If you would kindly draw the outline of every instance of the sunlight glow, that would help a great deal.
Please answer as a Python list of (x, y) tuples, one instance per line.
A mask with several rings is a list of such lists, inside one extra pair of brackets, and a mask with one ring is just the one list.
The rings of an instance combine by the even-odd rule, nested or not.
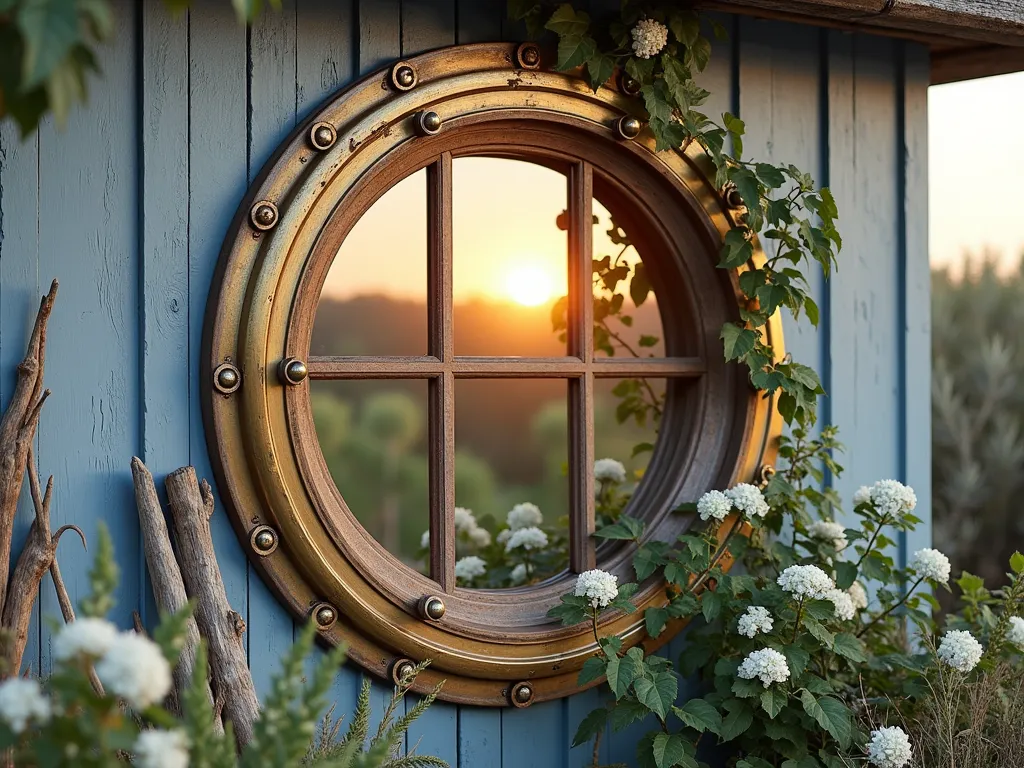
[(505, 286), (508, 296), (518, 304), (529, 307), (542, 305), (551, 299), (554, 293), (554, 281), (552, 277), (542, 266), (526, 264), (513, 267), (506, 275)]

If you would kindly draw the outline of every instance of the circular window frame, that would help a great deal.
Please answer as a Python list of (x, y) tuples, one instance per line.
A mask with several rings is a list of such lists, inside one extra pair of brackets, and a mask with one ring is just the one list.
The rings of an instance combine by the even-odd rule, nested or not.
[[(725, 365), (718, 353), (718, 319), (738, 318), (737, 274), (715, 268), (719, 242), (735, 223), (735, 214), (710, 181), (714, 171), (700, 149), (656, 153), (648, 130), (629, 140), (619, 132), (620, 119), (636, 108), (635, 100), (606, 85), (594, 93), (574, 75), (518, 68), (516, 45), (484, 44), (437, 50), (369, 76), (338, 94), (284, 143), (252, 186), (226, 238), (208, 305), (203, 354), (204, 406), (211, 457), (231, 518), (250, 556), (283, 602), (297, 615), (317, 619), (324, 640), (348, 644), (351, 658), (386, 680), (404, 659), (432, 659), (432, 665), (416, 682), (421, 691), (446, 678), (441, 698), (462, 703), (514, 706), (576, 693), (578, 669), (596, 649), (588, 627), (559, 627), (543, 615), (572, 582), (568, 573), (531, 587), (497, 591), (449, 589), (399, 564), (355, 521), (334, 485), (315, 439), (306, 375), (290, 384), (282, 362), (307, 359), (315, 309), (328, 268), (346, 234), (375, 200), (403, 177), (444, 157), (482, 154), (590, 166), (595, 185), (645, 208), (641, 214), (677, 260), (673, 288), (690, 294), (672, 313), (693, 314), (711, 300), (711, 323), (701, 312), (697, 354), (707, 368), (693, 386), (700, 399), (700, 433), (719, 431), (729, 450), (687, 486), (697, 439), (667, 447), (660, 439), (649, 474), (679, 473), (672, 482), (646, 486), (650, 536), (669, 541), (692, 525), (692, 515), (670, 515), (670, 508), (697, 490), (754, 479), (762, 466), (773, 462), (781, 424), (772, 399), (759, 396), (735, 365)], [(677, 620), (655, 640), (643, 633), (643, 608), (665, 604), (665, 589), (650, 579), (636, 596), (637, 614), (606, 616), (600, 628), (651, 648), (666, 642), (684, 623)], [(600, 566), (627, 577), (632, 547), (602, 547)], [(709, 260), (695, 280), (688, 270), (695, 256), (684, 257), (680, 232), (698, 239)], [(729, 386), (724, 409), (709, 413), (702, 405), (713, 373)], [(439, 593), (448, 608), (439, 620), (424, 618), (422, 599)], [(777, 315), (766, 327), (768, 342), (782, 355), (781, 323)], [(429, 110), (441, 116), (441, 131), (424, 132), (421, 116)], [(392, 75), (402, 67), (413, 68), (415, 84), (406, 91)], [(238, 373), (231, 389), (219, 385), (225, 368)], [(627, 188), (618, 178), (640, 179), (643, 194)], [(716, 284), (714, 301), (698, 289), (711, 278)], [(666, 326), (667, 355), (674, 343)], [(764, 260), (757, 246), (751, 264)], [(507, 140), (513, 125), (518, 144)]]

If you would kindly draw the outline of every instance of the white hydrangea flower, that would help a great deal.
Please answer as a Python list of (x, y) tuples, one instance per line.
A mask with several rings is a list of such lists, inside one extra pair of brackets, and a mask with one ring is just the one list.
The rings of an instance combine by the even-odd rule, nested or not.
[(489, 531), (482, 527), (477, 527), (468, 532), (468, 539), (477, 547), (487, 547), (491, 542), (491, 535)]
[(641, 19), (632, 30), (632, 49), (637, 58), (648, 59), (656, 55), (664, 49), (668, 41), (668, 30), (666, 26), (653, 19)]
[(769, 610), (761, 606), (750, 606), (744, 614), (738, 619), (738, 633), (749, 638), (752, 638), (759, 632), (769, 633), (773, 627), (773, 620)]
[(808, 533), (810, 537), (821, 541), (831, 542), (836, 550), (844, 550), (848, 545), (848, 540), (845, 534), (845, 529), (842, 524), (830, 521), (824, 521), (818, 520), (811, 523), (808, 529)]
[(879, 768), (904, 768), (911, 760), (911, 744), (908, 736), (900, 727), (892, 726), (872, 731), (868, 747), (868, 761)]
[(592, 608), (603, 609), (617, 597), (618, 592), (617, 577), (605, 571), (598, 569), (593, 569), (580, 574), (575, 585), (574, 595), (587, 598)]
[(188, 768), (189, 763), (188, 740), (184, 732), (177, 730), (168, 731), (157, 729), (141, 731), (133, 748), (134, 755), (133, 764), (143, 768)]
[(510, 529), (513, 531), (526, 528), (539, 526), (543, 520), (543, 516), (541, 510), (534, 504), (527, 502), (516, 504), (507, 514), (506, 521)]
[(620, 484), (626, 482), (627, 474), (625, 466), (620, 462), (611, 458), (604, 458), (596, 461), (594, 467), (594, 476), (596, 481), (603, 483), (610, 482), (616, 484)]
[(164, 699), (170, 691), (172, 682), (170, 666), (158, 646), (147, 638), (134, 632), (123, 632), (118, 634), (108, 650), (95, 667), (95, 671), (107, 690), (121, 697), (136, 710), (141, 710)]
[(858, 506), (864, 503), (871, 501), (871, 487), (867, 486), (860, 486), (857, 491), (853, 495), (853, 500), (854, 506)]
[(1024, 618), (1017, 616), (1010, 617), (1010, 625), (1007, 634), (1007, 639), (1011, 644), (1015, 646), (1020, 650), (1024, 651)]
[(517, 585), (526, 582), (528, 575), (526, 566), (524, 563), (520, 563), (512, 569), (510, 576), (512, 583)]
[(949, 559), (941, 552), (935, 549), (925, 548), (915, 552), (910, 567), (920, 577), (940, 583), (947, 583), (950, 577), (951, 565)]
[(940, 660), (949, 666), (963, 673), (967, 673), (974, 669), (982, 657), (983, 649), (981, 643), (976, 640), (970, 632), (961, 630), (951, 630), (944, 635), (941, 641), (937, 652)]
[(460, 507), (456, 507), (454, 511), (455, 527), (457, 533), (468, 533), (477, 527), (477, 523), (472, 511), (466, 508)]
[(726, 491), (725, 495), (729, 498), (734, 506), (749, 517), (763, 517), (769, 512), (769, 507), (760, 489), (753, 485), (745, 483), (741, 483)]
[(42, 725), (49, 721), (51, 714), (50, 701), (43, 693), (38, 682), (34, 679), (28, 678), (12, 677), (0, 684), (0, 717), (14, 733), (22, 734), (30, 720)]
[(895, 480), (889, 479), (876, 482), (870, 489), (870, 498), (876, 509), (884, 515), (890, 515), (894, 516), (912, 511), (916, 508), (917, 499), (913, 489)]
[(777, 580), (778, 585), (785, 591), (800, 599), (826, 599), (828, 595), (835, 587), (833, 580), (821, 569), (813, 565), (794, 565), (785, 569)]
[(474, 555), (470, 555), (459, 559), (455, 564), (455, 574), (456, 578), (461, 580), (470, 581), (485, 574), (487, 569), (485, 561), (479, 557)]
[(64, 625), (54, 639), (52, 647), (53, 657), (59, 662), (67, 662), (80, 656), (97, 659), (103, 656), (114, 642), (118, 634), (117, 628), (105, 619), (84, 617)]
[(781, 653), (771, 648), (764, 648), (750, 653), (739, 666), (736, 674), (742, 679), (760, 679), (765, 689), (775, 682), (785, 682), (790, 677), (790, 671), (785, 656)]
[(513, 531), (506, 544), (506, 552), (510, 552), (515, 549), (522, 548), (529, 551), (546, 547), (548, 543), (548, 537), (546, 533), (539, 528), (531, 526)]
[(428, 549), (430, 544), (430, 531), (426, 529), (421, 536), (420, 545), (421, 549)]
[(707, 521), (712, 518), (722, 522), (732, 509), (732, 502), (729, 496), (722, 492), (717, 490), (712, 490), (702, 495), (697, 503), (697, 510), (701, 520)]
[(868, 605), (868, 596), (863, 586), (858, 582), (854, 582), (847, 591), (851, 598), (853, 605), (858, 611), (866, 609)]
[(835, 588), (831, 590), (826, 594), (825, 598), (832, 602), (835, 608), (835, 618), (841, 621), (847, 621), (853, 618), (857, 612), (852, 598), (846, 591)]
[(513, 533), (512, 529), (508, 528), (502, 530), (497, 534), (496, 539), (497, 542), (502, 545), (506, 545)]

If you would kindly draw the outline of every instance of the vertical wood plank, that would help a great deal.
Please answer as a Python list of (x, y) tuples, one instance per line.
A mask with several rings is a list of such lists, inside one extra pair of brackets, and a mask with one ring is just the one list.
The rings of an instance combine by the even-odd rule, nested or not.
[[(0, 121), (0, 408), (6, 408), (15, 385), (17, 366), (23, 358), (41, 292), (38, 277), (39, 180), (38, 175), (39, 132), (23, 141), (12, 119)], [(20, 551), (35, 516), (27, 491), (23, 488), (15, 519), (12, 540), (12, 552)], [(22, 668), (37, 673), (40, 668), (40, 636), (39, 605), (38, 600), (34, 607)], [(51, 384), (51, 375), (47, 374), (46, 383)]]
[[(89, 104), (77, 107), (62, 131), (49, 120), (39, 130), (39, 270), (47, 284), (53, 275), (61, 279), (61, 292), (50, 321), (46, 364), (48, 386), (55, 391), (41, 414), (38, 460), (42, 476), (55, 475), (52, 527), (78, 523), (92, 541), (101, 520), (110, 531), (122, 577), (115, 594), (117, 605), (109, 617), (122, 627), (131, 626), (131, 612), (139, 604), (141, 563), (138, 524), (127, 460), (140, 449), (139, 320), (138, 198), (135, 4), (123, 0), (116, 4), (114, 37), (119, 43), (97, 50), (103, 77), (91, 83)], [(87, 591), (91, 556), (69, 542), (60, 548), (61, 569), (72, 599), (76, 601)], [(41, 604), (43, 616), (60, 616), (52, 581), (43, 581)], [(42, 622), (42, 673), (50, 672), (50, 624)]]
[[(200, 407), (201, 389), (212, 385), (200, 377), (200, 357), (207, 299), (224, 236), (247, 187), (247, 60), (246, 29), (240, 25), (230, 4), (207, 2), (194, 6), (189, 13), (190, 59), (189, 267), (189, 376), (190, 460), (200, 477), (213, 479), (205, 438), (205, 430)], [(247, 561), (218, 496), (216, 511), (211, 522), (211, 531), (230, 604), (248, 622)]]
[(502, 0), (457, 0), (456, 7), (456, 40), (458, 44), (466, 44), (497, 41), (502, 39), (502, 22), (506, 15), (506, 2)]
[(430, 50), (454, 44), (455, 40), (455, 0), (401, 0), (401, 46), (402, 56), (410, 56)]
[(493, 708), (462, 706), (458, 707), (457, 735), (458, 749), (458, 765), (462, 768), (502, 768), (502, 758), (501, 710)]
[(320, 0), (295, 0), (297, 8), (296, 33), (297, 40), (296, 63), (296, 118), (300, 121), (317, 108), (326, 97), (351, 81), (355, 75), (358, 44), (355, 16), (354, 0), (335, 0), (327, 4)]
[(359, 24), (358, 73), (363, 75), (391, 64), (401, 53), (401, 0), (359, 0)]
[[(248, 92), (249, 138), (247, 180), (250, 184), (280, 143), (295, 126), (297, 95), (296, 17), (295, 0), (283, 0), (279, 11), (262, 14), (250, 27), (248, 49)], [(262, 698), (270, 692), (273, 677), (280, 669), (281, 660), (293, 641), (294, 623), (291, 617), (275, 598), (252, 564), (247, 563), (248, 630), (246, 635), (249, 661), (257, 694)]]
[(905, 558), (917, 550), (931, 545), (931, 465), (930, 458), (931, 436), (931, 341), (930, 274), (928, 244), (928, 147), (927, 94), (930, 75), (929, 53), (923, 45), (903, 43), (903, 131), (904, 169), (903, 176), (904, 236), (903, 358), (903, 393), (905, 413), (901, 448), (903, 452), (903, 480), (914, 488), (918, 499), (918, 512), (923, 521), (916, 530), (905, 534), (902, 550)]
[(506, 708), (501, 711), (501, 730), (502, 734), (501, 757), (503, 766), (528, 765), (532, 768), (563, 768), (566, 759), (565, 750), (571, 736), (568, 732), (568, 701), (564, 699), (535, 704), (525, 709)]

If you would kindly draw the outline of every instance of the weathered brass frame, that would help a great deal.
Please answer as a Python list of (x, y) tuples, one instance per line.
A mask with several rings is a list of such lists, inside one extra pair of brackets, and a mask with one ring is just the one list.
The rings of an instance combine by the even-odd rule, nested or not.
[[(393, 87), (393, 69), (373, 74), (340, 93), (291, 135), (254, 183), (226, 238), (209, 302), (203, 352), (205, 382), (228, 361), (245, 384), (232, 391), (203, 386), (208, 442), (227, 508), (255, 563), (284, 602), (299, 616), (323, 619), (325, 605), (337, 614), (320, 632), (328, 642), (347, 642), (352, 659), (387, 680), (396, 659), (433, 660), (415, 687), (425, 691), (445, 677), (444, 699), (484, 705), (512, 705), (513, 690), (528, 681), (529, 703), (576, 692), (577, 670), (596, 649), (587, 627), (562, 628), (545, 619), (545, 612), (572, 583), (572, 573), (529, 588), (495, 592), (454, 588), (452, 552), (438, 554), (432, 581), (392, 559), (355, 521), (333, 483), (317, 446), (306, 381), (288, 381), (281, 373), (282, 360), (306, 361), (309, 378), (403, 376), (444, 381), (461, 376), (553, 376), (583, 383), (601, 375), (673, 376), (662, 431), (681, 439), (660, 441), (636, 504), (655, 538), (670, 540), (692, 524), (692, 518), (670, 513), (677, 502), (695, 499), (704, 489), (754, 479), (762, 465), (772, 463), (780, 424), (772, 402), (751, 389), (742, 370), (721, 362), (718, 334), (722, 321), (738, 317), (736, 276), (715, 268), (720, 240), (733, 225), (734, 212), (708, 179), (707, 159), (697, 150), (656, 153), (648, 130), (623, 142), (619, 122), (635, 108), (631, 98), (608, 86), (594, 94), (578, 77), (516, 67), (516, 45), (490, 44), (450, 48), (407, 60), (416, 80), (406, 91)], [(388, 187), (419, 168), (450, 177), (451, 158), (466, 154), (524, 157), (565, 170), (570, 180), (570, 204), (587, 211), (596, 186), (636, 217), (630, 232), (649, 232), (650, 245), (641, 252), (664, 254), (653, 264), (665, 317), (668, 359), (634, 374), (593, 360), (588, 347), (570, 348), (568, 357), (500, 367), (491, 358), (309, 359), (309, 338), (320, 289), (336, 250), (353, 224)], [(629, 580), (629, 547), (594, 547), (583, 512), (573, 519), (577, 537), (571, 557), (576, 571), (595, 562)], [(637, 594), (638, 613), (608, 616), (601, 630), (625, 636), (626, 644), (664, 642), (683, 625), (672, 626), (654, 642), (644, 637), (642, 609), (665, 602), (665, 589), (653, 580)], [(254, 529), (269, 525), (277, 536), (273, 552), (253, 551)], [(424, 621), (418, 605), (429, 595), (443, 595), (443, 617)], [(425, 111), (439, 114), (439, 131), (424, 136), (418, 119)], [(775, 317), (766, 328), (769, 342), (782, 355), (781, 322)], [(443, 474), (433, 497), (449, 508), (451, 478)], [(444, 515), (432, 523), (432, 538), (443, 541), (453, 527)], [(251, 215), (256, 202), (274, 205), (273, 225)], [(589, 226), (577, 233), (574, 252), (589, 254)], [(433, 211), (445, 205), (443, 184), (433, 184)], [(678, 403), (671, 387), (686, 387), (688, 406)], [(313, 125), (321, 126), (324, 142), (310, 141)]]

